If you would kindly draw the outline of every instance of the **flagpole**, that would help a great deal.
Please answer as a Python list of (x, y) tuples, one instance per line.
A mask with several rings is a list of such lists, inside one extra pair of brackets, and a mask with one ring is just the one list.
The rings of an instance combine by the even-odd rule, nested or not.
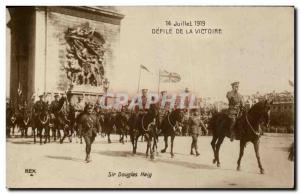
[(139, 72), (138, 86), (137, 93), (139, 93), (140, 84), (141, 70), (141, 66)]

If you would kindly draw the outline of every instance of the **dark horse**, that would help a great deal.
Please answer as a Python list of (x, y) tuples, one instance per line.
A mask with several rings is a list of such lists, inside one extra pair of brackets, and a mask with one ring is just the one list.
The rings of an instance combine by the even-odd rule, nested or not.
[(27, 132), (28, 134), (28, 129), (31, 125), (31, 115), (29, 111), (27, 110), (23, 110), (21, 114), (20, 124), (19, 122), (19, 124), (21, 133), (21, 137), (26, 137), (28, 136)]
[(61, 145), (66, 137), (70, 138), (69, 139), (69, 142), (72, 142), (72, 136), (74, 131), (75, 119), (75, 111), (72, 105), (69, 103), (67, 98), (66, 97), (62, 97), (59, 101), (60, 109), (57, 115), (58, 127), (59, 130), (63, 130), (63, 135), (64, 136), (60, 135), (61, 138), (60, 141)]
[(15, 136), (14, 135), (15, 128), (17, 128), (18, 120), (18, 115), (14, 109), (12, 108), (8, 108), (7, 111), (6, 115), (7, 119), (6, 117), (7, 127), (6, 125), (7, 129), (7, 137), (11, 137), (11, 135)]
[[(234, 128), (235, 132), (235, 136), (237, 140), (240, 140), (240, 150), (239, 157), (237, 163), (237, 170), (240, 170), (241, 159), (243, 155), (245, 146), (248, 141), (253, 143), (258, 165), (260, 169), (261, 174), (265, 173), (260, 160), (259, 149), (259, 137), (260, 130), (259, 126), (263, 121), (268, 127), (270, 120), (270, 106), (272, 102), (267, 101), (269, 100), (265, 100), (257, 103), (252, 106), (248, 112), (244, 111), (241, 117), (238, 119)], [(211, 142), (211, 145), (214, 152), (214, 156), (213, 163), (217, 162), (217, 166), (220, 166), (219, 154), (219, 150), (222, 143), (225, 137), (225, 136), (230, 137), (230, 130), (229, 132), (230, 121), (228, 117), (225, 113), (218, 113), (213, 116), (209, 122), (209, 128), (212, 132), (213, 138)]]
[(114, 112), (105, 112), (103, 118), (100, 119), (103, 119), (99, 122), (103, 125), (101, 126), (103, 130), (103, 132), (107, 135), (108, 141), (108, 143), (111, 143), (110, 135), (113, 131), (115, 127), (115, 121), (116, 117)]
[(170, 113), (165, 116), (162, 121), (160, 125), (160, 127), (164, 136), (165, 148), (161, 150), (161, 153), (165, 153), (168, 146), (168, 137), (171, 136), (171, 157), (174, 157), (173, 148), (174, 140), (176, 135), (177, 127), (178, 129), (178, 124), (176, 123), (180, 123), (183, 121), (184, 115), (183, 111), (179, 109), (175, 109)]
[(124, 136), (128, 137), (127, 136), (127, 131), (128, 123), (127, 118), (124, 112), (118, 112), (115, 118), (115, 125), (117, 130), (117, 134), (118, 132), (120, 136), (119, 142), (124, 144)]
[(137, 153), (136, 152), (137, 147), (137, 143), (139, 136), (144, 135), (145, 138), (147, 142), (146, 158), (149, 154), (149, 149), (150, 151), (150, 158), (154, 160), (154, 152), (157, 151), (157, 136), (158, 116), (158, 110), (155, 105), (151, 104), (149, 109), (147, 113), (140, 114), (132, 113), (131, 117), (129, 119), (130, 137), (133, 147), (133, 154)]
[(47, 135), (49, 128), (49, 124), (50, 116), (47, 109), (45, 108), (38, 114), (36, 124), (36, 130), (34, 129), (35, 127), (33, 127), (34, 144), (35, 142), (36, 144), (36, 136), (39, 135), (40, 139), (40, 144), (42, 144), (43, 133), (43, 129), (44, 129), (44, 133), (45, 139), (44, 143), (46, 143), (47, 139)]

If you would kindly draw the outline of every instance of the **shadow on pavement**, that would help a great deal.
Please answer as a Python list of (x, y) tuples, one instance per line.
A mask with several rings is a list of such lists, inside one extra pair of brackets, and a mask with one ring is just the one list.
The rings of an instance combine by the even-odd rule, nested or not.
[[(156, 155), (156, 159), (152, 161), (153, 160), (148, 160), (156, 163), (165, 163), (173, 165), (195, 169), (216, 169), (216, 167), (209, 165), (200, 164), (184, 161), (180, 161), (172, 159), (166, 159), (158, 158)], [(132, 152), (126, 151), (101, 151), (96, 153), (103, 155), (114, 157), (126, 157), (137, 158), (134, 156), (139, 156), (144, 158), (147, 162), (148, 161), (146, 158), (145, 153), (143, 153), (139, 152), (134, 155), (133, 156)]]
[(158, 162), (170, 164), (179, 166), (184, 167), (195, 169), (216, 169), (215, 167), (211, 165), (207, 165), (203, 164), (195, 163), (184, 161), (175, 160), (171, 159), (165, 159), (157, 158), (153, 161), (156, 162)]
[[(14, 144), (34, 144), (34, 141), (33, 140), (29, 140), (29, 139), (25, 141), (19, 141), (7, 140), (7, 142)], [(38, 141), (35, 143), (37, 144), (40, 142)]]
[(135, 154), (131, 153), (133, 152), (127, 151), (102, 151), (98, 152), (93, 152), (96, 153), (107, 156), (118, 157), (128, 157), (141, 156), (145, 157), (145, 154), (140, 152), (138, 152)]
[(81, 159), (69, 157), (63, 156), (45, 156), (48, 158), (62, 160), (66, 160), (78, 162), (83, 162), (83, 160)]

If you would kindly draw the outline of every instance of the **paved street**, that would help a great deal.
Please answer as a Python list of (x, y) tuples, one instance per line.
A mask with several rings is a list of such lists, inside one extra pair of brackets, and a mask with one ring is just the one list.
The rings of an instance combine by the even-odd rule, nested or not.
[[(7, 186), (12, 187), (33, 188), (31, 187), (80, 188), (100, 188), (104, 187), (115, 188), (149, 187), (152, 188), (163, 187), (174, 188), (178, 187), (191, 188), (265, 188), (293, 187), (294, 162), (288, 161), (288, 147), (293, 141), (293, 135), (266, 134), (261, 139), (261, 157), (263, 166), (266, 172), (264, 175), (260, 175), (252, 144), (249, 143), (246, 147), (244, 156), (242, 160), (242, 171), (236, 171), (236, 163), (239, 151), (239, 141), (231, 143), (228, 138), (223, 143), (220, 154), (221, 166), (219, 169), (212, 163), (213, 155), (210, 145), (211, 137), (199, 137), (199, 148), (201, 156), (197, 157), (189, 155), (191, 139), (190, 137), (176, 137), (174, 150), (175, 154), (174, 158), (170, 157), (169, 150), (164, 154), (159, 154), (154, 161), (145, 158), (146, 143), (142, 142), (138, 142), (138, 150), (136, 155), (131, 154), (131, 143), (119, 144), (117, 135), (112, 136), (113, 143), (108, 144), (105, 138), (98, 136), (92, 148), (92, 163), (84, 163), (84, 156), (85, 145), (74, 142), (61, 145), (58, 143), (52, 143), (44, 145), (33, 144), (32, 138), (15, 138), (7, 140)], [(163, 148), (163, 139), (160, 137), (158, 146), (159, 150)], [(123, 176), (118, 176), (120, 171)], [(31, 169), (36, 170), (33, 173)]]

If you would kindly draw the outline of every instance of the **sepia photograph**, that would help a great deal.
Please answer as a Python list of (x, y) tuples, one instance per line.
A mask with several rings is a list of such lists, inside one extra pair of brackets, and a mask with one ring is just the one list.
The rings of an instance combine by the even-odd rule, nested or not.
[(210, 189), (295, 189), (295, 138), (296, 122), (295, 89), (296, 85), (295, 70), (295, 8), (290, 6), (99, 6), (5, 6), (6, 44), (6, 112), (6, 188), (12, 189)]

